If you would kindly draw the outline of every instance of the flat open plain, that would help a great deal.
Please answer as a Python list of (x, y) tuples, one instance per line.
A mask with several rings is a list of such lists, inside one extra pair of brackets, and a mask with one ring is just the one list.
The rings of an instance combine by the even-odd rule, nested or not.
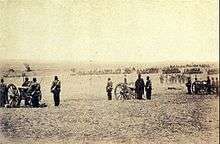
[[(42, 87), (43, 99), (49, 106), (45, 108), (0, 108), (0, 143), (4, 144), (9, 143), (70, 143), (121, 143), (164, 143), (205, 144), (219, 144), (219, 98), (214, 95), (185, 95), (186, 91), (184, 85), (176, 84), (172, 86), (182, 89), (180, 90), (167, 90), (168, 85), (159, 83), (158, 75), (150, 75), (153, 83), (153, 93), (152, 100), (136, 100), (118, 101), (114, 99), (108, 102), (105, 92), (106, 78), (111, 77), (115, 85), (119, 82), (123, 81), (123, 75), (78, 76), (70, 76), (69, 73), (58, 74), (62, 83), (61, 104), (59, 107), (54, 107), (52, 96), (50, 92), (50, 85), (53, 79), (53, 75), (42, 75), (38, 77)], [(12, 82), (20, 86), (23, 78), (9, 78), (4, 80), (8, 83)], [(132, 74), (127, 76), (129, 82), (135, 81), (137, 74)], [(143, 75), (144, 80), (147, 75)]]

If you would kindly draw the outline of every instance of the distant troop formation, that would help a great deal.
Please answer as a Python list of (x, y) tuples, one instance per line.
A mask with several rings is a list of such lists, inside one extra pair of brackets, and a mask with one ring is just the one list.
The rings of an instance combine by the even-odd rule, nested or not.
[[(0, 107), (46, 107), (47, 105), (41, 101), (42, 99), (41, 86), (35, 77), (32, 81), (31, 80), (30, 82), (28, 77), (26, 77), (23, 82), (23, 83), (20, 88), (19, 86), (18, 88), (13, 84), (8, 84), (8, 85), (4, 83), (4, 79), (1, 79), (0, 88)], [(57, 76), (55, 76), (54, 79), (53, 83), (52, 81), (51, 91), (53, 94), (53, 95), (55, 106), (59, 106), (60, 101), (60, 97), (61, 85), (60, 81), (59, 81)]]
[(195, 82), (192, 82), (190, 77), (188, 77), (188, 80), (186, 84), (187, 89), (187, 93), (190, 94), (215, 94), (219, 95), (219, 82), (218, 78), (214, 78), (213, 76), (210, 80), (210, 78), (208, 75), (207, 80), (199, 81), (196, 77), (194, 81)]
[(160, 80), (160, 82), (161, 84), (166, 83), (172, 83), (170, 84), (175, 83), (185, 83), (187, 80), (187, 76), (183, 74), (161, 74), (159, 78)]

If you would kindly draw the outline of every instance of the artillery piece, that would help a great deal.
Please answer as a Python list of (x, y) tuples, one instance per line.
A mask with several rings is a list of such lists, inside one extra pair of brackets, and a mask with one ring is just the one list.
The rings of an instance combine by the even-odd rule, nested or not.
[(127, 100), (136, 99), (136, 95), (135, 90), (134, 83), (128, 83), (130, 84), (124, 83), (120, 83), (118, 84), (117, 84), (114, 90), (115, 99), (118, 100)]
[[(29, 87), (23, 87), (25, 86), (19, 87), (18, 88), (13, 84), (9, 84), (8, 87), (8, 105), (7, 103), (6, 107), (15, 108), (22, 106), (20, 105), (24, 106), (28, 106), (30, 107), (32, 106), (31, 99), (31, 95), (28, 91)], [(41, 107), (45, 107), (48, 106), (44, 103), (42, 103), (38, 106)], [(39, 97), (39, 101), (40, 101), (42, 97), (40, 93)], [(24, 99), (25, 103), (21, 104), (22, 99), (23, 101)]]
[(202, 94), (200, 95), (208, 94), (208, 88), (207, 81), (203, 81), (205, 80), (201, 81), (196, 81), (198, 82), (194, 85), (193, 86), (193, 90), (192, 88), (193, 94), (194, 92), (195, 94), (197, 89), (197, 94)]

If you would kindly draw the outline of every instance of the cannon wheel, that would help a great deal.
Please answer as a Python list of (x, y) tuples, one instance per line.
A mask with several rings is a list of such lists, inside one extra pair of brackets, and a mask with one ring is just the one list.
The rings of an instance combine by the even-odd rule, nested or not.
[(8, 99), (10, 108), (11, 107), (18, 107), (20, 103), (21, 100), (18, 89), (17, 88), (14, 84), (9, 84), (8, 87), (8, 92), (12, 90), (14, 86), (15, 90), (12, 91), (12, 93), (14, 96), (12, 97), (11, 98), (9, 93), (8, 97), (9, 95)]
[(200, 88), (200, 90), (199, 90), (201, 94), (207, 94), (207, 85), (203, 83), (207, 82), (205, 81), (201, 81)]
[[(198, 94), (205, 95), (203, 94), (207, 94), (207, 85), (203, 83), (205, 83), (205, 81), (200, 81), (198, 85)], [(195, 93), (195, 89), (192, 89), (192, 92)]]
[(116, 100), (122, 100), (135, 99), (136, 97), (135, 93), (125, 84), (124, 83), (120, 83), (118, 84), (117, 84), (115, 88), (114, 93)]

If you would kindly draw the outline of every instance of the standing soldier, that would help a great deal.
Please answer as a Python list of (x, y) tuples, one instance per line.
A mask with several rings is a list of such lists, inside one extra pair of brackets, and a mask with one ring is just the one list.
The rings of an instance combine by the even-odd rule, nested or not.
[(216, 93), (218, 97), (219, 95), (219, 81), (217, 76), (216, 80), (215, 84), (216, 82)]
[(149, 101), (151, 99), (152, 85), (151, 81), (149, 77), (150, 76), (147, 76), (146, 86), (145, 87), (146, 93), (146, 97)]
[(27, 91), (31, 84), (31, 82), (30, 82), (28, 77), (25, 77), (25, 81), (23, 82), (22, 87), (27, 87), (21, 91), (22, 98), (25, 100), (25, 105), (29, 105), (29, 101), (28, 103), (29, 99), (27, 93)]
[(124, 84), (128, 84), (127, 82), (127, 78), (125, 74), (124, 76)]
[(107, 94), (108, 98), (108, 100), (112, 100), (112, 95), (113, 85), (113, 81), (112, 83), (111, 78), (108, 78), (106, 89)]
[(192, 89), (191, 91), (192, 87), (192, 84), (191, 79), (192, 78), (188, 77), (188, 82), (186, 84), (187, 89), (188, 93), (186, 94), (192, 94)]
[(216, 91), (217, 93), (216, 88), (216, 83), (214, 77), (212, 77), (211, 80), (211, 90), (213, 93), (213, 95)]
[(187, 77), (183, 74), (181, 78), (182, 79), (182, 83), (185, 83), (186, 78)]
[(168, 75), (166, 73), (165, 78), (165, 82), (168, 83)]
[(181, 75), (179, 73), (177, 76), (178, 83), (181, 83)]
[(27, 92), (29, 92), (31, 96), (31, 102), (33, 107), (39, 107), (39, 102), (41, 99), (41, 89), (40, 91), (41, 88), (39, 83), (38, 83), (36, 78), (33, 78), (33, 82), (32, 80), (30, 87)]
[(160, 83), (163, 84), (164, 80), (164, 78), (162, 74), (160, 76)]
[(174, 83), (177, 83), (177, 75), (175, 73), (173, 77), (174, 79)]
[(195, 80), (192, 85), (193, 91), (194, 89), (195, 94), (198, 94), (199, 90), (199, 82), (196, 77)]
[(8, 90), (7, 86), (4, 82), (4, 79), (2, 77), (0, 85), (0, 107), (4, 107), (8, 100), (7, 92)]
[(138, 78), (135, 83), (135, 91), (137, 95), (137, 99), (142, 99), (142, 95), (144, 94), (144, 81), (141, 77), (141, 74), (138, 74)]
[(54, 79), (53, 83), (52, 81), (51, 91), (53, 94), (55, 106), (59, 106), (60, 102), (60, 96), (61, 86), (61, 82), (59, 81), (57, 76), (55, 76)]
[(209, 76), (208, 75), (206, 83), (207, 85), (207, 94), (211, 94), (211, 81)]

